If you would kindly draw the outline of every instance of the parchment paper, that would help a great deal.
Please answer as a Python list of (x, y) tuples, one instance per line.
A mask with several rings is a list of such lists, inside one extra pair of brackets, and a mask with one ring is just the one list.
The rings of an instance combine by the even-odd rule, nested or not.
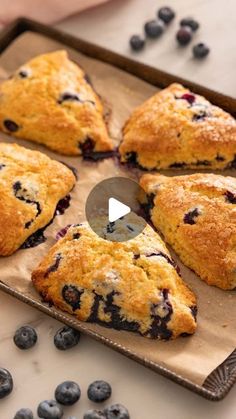
[[(161, 342), (150, 340), (128, 332), (121, 332), (101, 327), (96, 325), (86, 324), (87, 328), (95, 331), (119, 344), (124, 346), (129, 350), (142, 357), (166, 367), (197, 384), (201, 385), (209, 374), (230, 355), (236, 345), (236, 291), (228, 292), (207, 285), (203, 282), (192, 272), (181, 264), (175, 254), (171, 253), (180, 266), (183, 277), (197, 295), (199, 312), (198, 319), (198, 328), (194, 337), (180, 338), (175, 341)], [(97, 183), (105, 178), (119, 175), (135, 178), (141, 173), (137, 171), (131, 171), (120, 166), (112, 158), (98, 163), (83, 162), (79, 157), (67, 158), (49, 151), (45, 148), (26, 141), (13, 139), (4, 134), (0, 134), (1, 141), (16, 142), (26, 147), (40, 150), (55, 159), (66, 162), (78, 169), (79, 175), (79, 180), (72, 194), (71, 206), (63, 216), (57, 216), (54, 220), (53, 224), (48, 227), (45, 234), (47, 238), (46, 242), (32, 249), (20, 250), (10, 257), (0, 257), (0, 279), (9, 286), (39, 301), (40, 298), (32, 286), (30, 279), (32, 269), (38, 264), (51, 245), (55, 244), (55, 236), (59, 229), (68, 224), (84, 221), (84, 206), (89, 192)], [(84, 56), (66, 47), (71, 58), (82, 65), (91, 78), (97, 92), (104, 98), (108, 108), (112, 110), (109, 123), (111, 136), (118, 142), (120, 138), (120, 128), (134, 107), (157, 91), (155, 87), (111, 66)], [(0, 77), (4, 78), (29, 59), (39, 54), (63, 48), (64, 46), (45, 37), (28, 32), (16, 39), (0, 57)]]

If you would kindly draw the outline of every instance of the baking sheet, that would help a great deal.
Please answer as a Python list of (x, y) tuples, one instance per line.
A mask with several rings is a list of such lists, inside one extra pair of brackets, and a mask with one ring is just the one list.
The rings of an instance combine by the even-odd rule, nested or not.
[[(167, 342), (152, 341), (134, 334), (107, 329), (96, 325), (86, 324), (87, 328), (115, 342), (141, 358), (161, 365), (186, 378), (197, 384), (201, 385), (209, 374), (230, 355), (236, 345), (236, 327), (235, 323), (236, 305), (236, 291), (230, 292), (223, 291), (206, 285), (192, 272), (181, 264), (172, 252), (174, 259), (179, 263), (183, 277), (197, 295), (199, 311), (197, 332), (194, 336)], [(69, 158), (47, 151), (47, 149), (22, 140), (15, 140), (1, 133), (2, 141), (16, 142), (29, 148), (37, 149), (58, 160), (63, 161), (77, 168), (79, 173), (79, 180), (72, 194), (71, 206), (63, 216), (57, 216), (52, 224), (47, 229), (45, 235), (47, 239), (45, 243), (32, 249), (20, 250), (10, 257), (6, 258), (0, 258), (0, 277), (3, 282), (18, 291), (38, 301), (41, 301), (30, 281), (30, 274), (32, 270), (38, 263), (51, 245), (55, 243), (56, 232), (66, 225), (84, 220), (84, 206), (87, 197), (92, 187), (105, 178), (113, 176), (125, 176), (135, 178), (140, 174), (136, 170), (130, 171), (119, 165), (112, 158), (98, 163), (83, 162), (79, 157)], [(104, 98), (107, 109), (112, 110), (109, 122), (111, 135), (117, 143), (120, 138), (120, 128), (133, 108), (155, 92), (156, 88), (116, 68), (84, 56), (66, 47), (71, 58), (81, 64), (90, 76), (97, 92)], [(14, 41), (0, 57), (0, 77), (4, 78), (27, 60), (38, 54), (64, 48), (64, 46), (41, 35), (27, 32)]]

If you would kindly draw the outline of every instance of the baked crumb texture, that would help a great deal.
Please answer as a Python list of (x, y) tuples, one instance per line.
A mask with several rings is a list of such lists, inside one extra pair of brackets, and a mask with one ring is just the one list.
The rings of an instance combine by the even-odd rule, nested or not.
[[(53, 304), (63, 310), (76, 316), (79, 320), (95, 323), (120, 330), (125, 330), (139, 333), (144, 336), (155, 339), (173, 339), (181, 335), (186, 335), (194, 333), (196, 326), (196, 298), (183, 281), (180, 276), (178, 268), (172, 259), (165, 245), (157, 233), (148, 225), (138, 237), (122, 243), (109, 241), (97, 236), (86, 223), (70, 227), (65, 236), (54, 245), (38, 267), (33, 272), (32, 279), (35, 286), (45, 301)], [(136, 222), (137, 216), (132, 214), (124, 218), (131, 223)]]
[(0, 255), (5, 256), (9, 255), (16, 251), (25, 241), (30, 236), (38, 230), (48, 224), (52, 219), (58, 202), (69, 193), (75, 183), (75, 178), (71, 170), (64, 165), (56, 161), (52, 160), (40, 152), (29, 150), (15, 144), (0, 143)]
[(133, 112), (123, 129), (123, 140), (119, 149), (122, 162), (129, 162), (145, 169), (206, 169), (210, 168), (215, 169), (236, 168), (236, 122), (233, 117), (221, 109), (213, 105), (203, 97), (191, 92), (180, 84), (173, 84), (162, 90), (146, 101)]
[(147, 194), (147, 201), (142, 203), (149, 213), (154, 226), (163, 234), (164, 238), (173, 248), (186, 266), (192, 269), (205, 281), (210, 285), (214, 285), (225, 290), (230, 290), (236, 288), (236, 179), (232, 177), (225, 177), (213, 174), (197, 174), (174, 177), (168, 177), (158, 174), (147, 174), (141, 177), (140, 184)]
[(29, 61), (19, 68), (13, 76), (1, 84), (0, 89), (0, 129), (8, 134), (42, 144), (59, 153), (67, 155), (85, 155), (92, 152), (103, 152), (113, 150), (112, 142), (109, 137), (103, 117), (103, 106), (100, 99), (88, 81), (87, 77), (79, 65), (68, 58), (67, 52), (62, 50), (38, 56)]

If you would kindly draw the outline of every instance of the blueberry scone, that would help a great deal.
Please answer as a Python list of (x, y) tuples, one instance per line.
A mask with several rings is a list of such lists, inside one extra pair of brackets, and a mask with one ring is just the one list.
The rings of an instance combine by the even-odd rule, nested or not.
[(11, 78), (3, 82), (0, 87), (0, 129), (8, 134), (42, 144), (59, 153), (67, 155), (84, 155), (84, 157), (96, 156), (96, 152), (109, 152), (112, 148), (112, 142), (109, 137), (103, 117), (103, 106), (100, 99), (93, 89), (84, 72), (78, 65), (70, 60), (66, 52), (62, 50), (38, 56), (21, 66)]
[[(181, 279), (178, 268), (172, 259), (165, 245), (159, 236), (150, 226), (146, 226), (142, 233), (134, 239), (124, 242), (114, 242), (109, 240), (109, 225), (103, 238), (96, 235), (86, 223), (71, 226), (64, 237), (54, 245), (38, 267), (33, 272), (32, 279), (35, 286), (45, 301), (53, 304), (63, 310), (76, 316), (79, 320), (96, 323), (116, 329), (137, 332), (146, 337), (165, 340), (188, 334), (194, 333), (196, 326), (196, 300), (194, 295)], [(135, 223), (134, 214), (125, 217), (125, 223)]]
[(165, 239), (173, 248), (185, 264), (192, 269), (205, 281), (210, 285), (214, 285), (226, 290), (234, 289), (236, 285), (236, 179), (213, 174), (197, 174), (174, 177), (168, 177), (158, 174), (146, 174), (141, 179), (141, 185), (147, 194), (147, 201), (143, 202), (146, 208), (150, 213), (153, 224), (163, 235)]
[(16, 251), (26, 240), (31, 235), (48, 224), (53, 217), (58, 202), (69, 193), (75, 183), (75, 178), (71, 170), (61, 163), (52, 160), (40, 152), (29, 150), (14, 144), (0, 143), (0, 247), (0, 256), (7, 256)]
[(146, 169), (197, 168), (205, 169), (210, 168), (215, 169), (236, 168), (236, 122), (233, 117), (221, 109), (213, 105), (203, 97), (193, 93), (179, 84), (173, 84), (159, 92), (145, 102), (135, 110), (125, 125), (123, 131), (123, 140), (120, 146), (121, 161), (134, 163)]

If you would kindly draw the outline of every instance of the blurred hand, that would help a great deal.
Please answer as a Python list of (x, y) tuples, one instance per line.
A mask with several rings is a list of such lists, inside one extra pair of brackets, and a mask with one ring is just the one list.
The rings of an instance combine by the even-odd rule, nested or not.
[(74, 14), (80, 11), (94, 6), (105, 2), (110, 0), (0, 0), (0, 25), (4, 25), (17, 18), (18, 17), (28, 17), (39, 21), (45, 23), (52, 23), (61, 20), (66, 17), (70, 15)]

